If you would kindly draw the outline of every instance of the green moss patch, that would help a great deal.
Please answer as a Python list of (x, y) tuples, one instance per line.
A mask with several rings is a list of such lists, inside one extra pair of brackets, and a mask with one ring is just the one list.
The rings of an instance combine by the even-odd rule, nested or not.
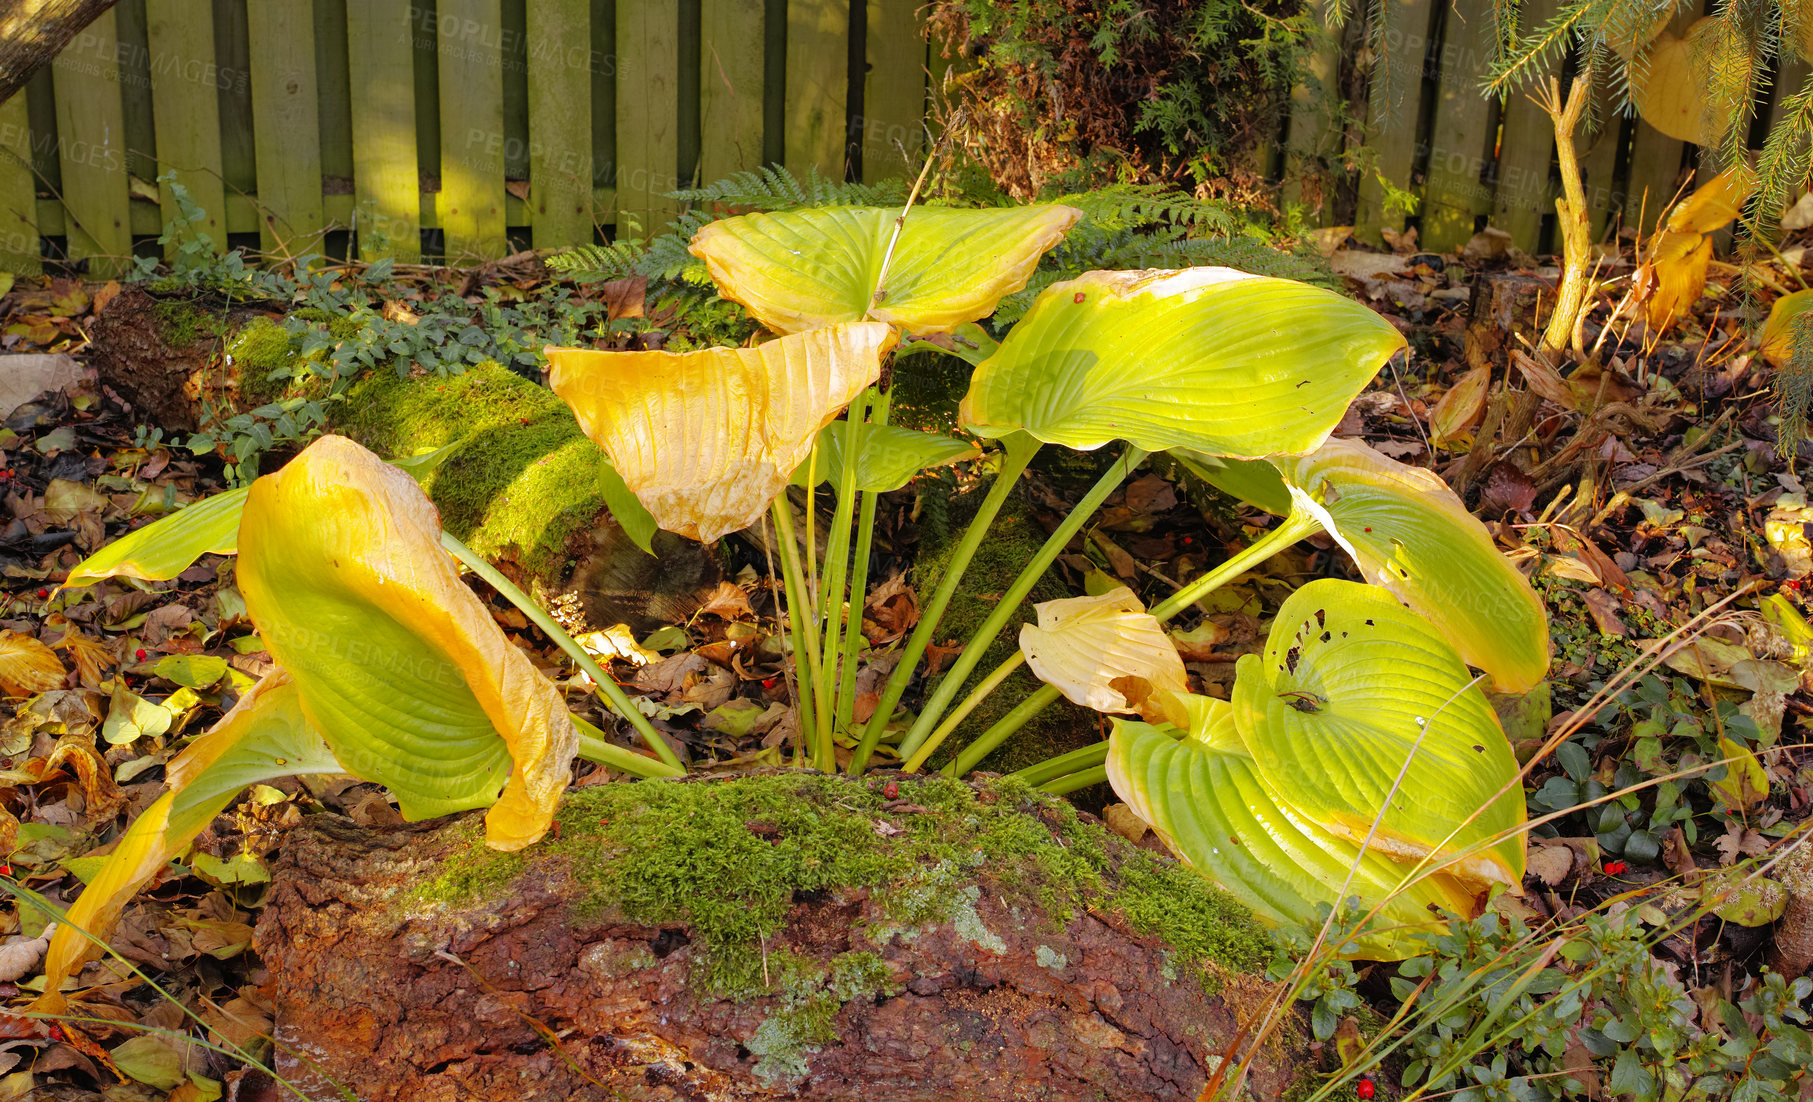
[(552, 392), (497, 365), (486, 364), (452, 377), (411, 379), (383, 369), (354, 384), (336, 417), (336, 428), (385, 457), (408, 456), (463, 440), (465, 444), (425, 483), (447, 529), (490, 560), (510, 560), (538, 578), (557, 575), (570, 538), (594, 522), (605, 507), (599, 480), (608, 463), (604, 453), (585, 437), (567, 406)]
[[(986, 871), (1010, 908), (1033, 903), (1058, 925), (1086, 911), (1119, 913), (1131, 929), (1166, 941), (1180, 962), (1205, 972), (1250, 971), (1262, 965), (1270, 939), (1245, 909), (1186, 870), (1145, 851), (1110, 845), (1107, 831), (1065, 803), (1004, 779), (976, 788), (942, 776), (900, 781), (899, 798), (925, 810), (891, 813), (879, 791), (844, 779), (806, 774), (785, 774), (728, 781), (656, 781), (607, 785), (570, 793), (559, 815), (560, 831), (525, 857), (488, 851), (478, 836), (415, 896), (419, 901), (454, 904), (499, 897), (538, 854), (551, 856), (578, 884), (578, 917), (615, 913), (648, 925), (683, 924), (701, 951), (701, 982), (718, 996), (743, 998), (780, 993), (788, 1013), (804, 1014), (821, 998), (837, 1005), (890, 984), (888, 967), (873, 953), (844, 954), (827, 966), (772, 943), (799, 894), (868, 887), (892, 926), (869, 933), (878, 945), (921, 924), (950, 922), (981, 945), (1000, 941), (977, 913), (976, 874)], [(803, 1035), (804, 1018), (789, 1025), (789, 1035)], [(899, 828), (898, 835), (876, 830), (878, 820)]]

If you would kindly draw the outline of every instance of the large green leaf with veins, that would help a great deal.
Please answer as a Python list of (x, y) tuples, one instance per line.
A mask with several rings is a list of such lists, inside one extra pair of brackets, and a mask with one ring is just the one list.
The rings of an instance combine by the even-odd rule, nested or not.
[[(861, 491), (888, 492), (902, 488), (919, 471), (958, 462), (978, 455), (976, 447), (956, 438), (896, 426), (859, 423), (855, 489)], [(817, 436), (816, 482), (840, 486), (848, 421), (839, 420), (822, 428)], [(796, 468), (790, 484), (804, 488), (808, 480), (807, 467), (814, 462), (810, 457)]]
[(70, 588), (85, 586), (105, 578), (117, 576), (149, 580), (167, 580), (178, 576), (205, 553), (230, 555), (237, 553), (239, 518), (249, 486), (204, 498), (104, 546), (71, 570), (63, 586)]
[(744, 215), (712, 222), (695, 234), (689, 250), (702, 259), (722, 296), (740, 304), (775, 333), (791, 333), (865, 319), (883, 321), (913, 335), (945, 332), (991, 314), (1002, 297), (1024, 287), (1042, 257), (1082, 215), (1067, 206), (1044, 205), (1012, 208), (970, 209), (915, 207), (908, 213), (890, 258), (888, 251), (900, 210), (865, 207), (828, 207)]
[(1091, 272), (1047, 288), (994, 354), (978, 368), (960, 408), (960, 421), (970, 430), (989, 439), (1024, 430), (1043, 442), (1090, 450), (1120, 438), (1150, 452), (1185, 446), (1214, 455), (1252, 457), (1308, 451), (1322, 443), (1364, 385), (1405, 342), (1397, 330), (1377, 314), (1348, 298), (1310, 285), (1211, 267), (1177, 271)]
[[(1262, 653), (1245, 655), (1238, 661), (1232, 701), (1237, 727), (1267, 786), (1300, 815), (1356, 842), (1366, 839), (1378, 820), (1372, 845), (1395, 857), (1456, 859), (1452, 872), (1473, 881), (1520, 885), (1524, 866), (1524, 806), (1515, 757), (1492, 709), (1460, 658), (1439, 631), (1380, 588), (1336, 579), (1319, 579), (1294, 592), (1279, 610)], [(1388, 809), (1384, 803), (1402, 769), (1404, 776)]]
[(1422, 935), (1442, 929), (1430, 907), (1468, 916), (1476, 910), (1472, 893), (1452, 878), (1440, 873), (1405, 883), (1413, 869), (1374, 850), (1362, 856), (1355, 842), (1320, 827), (1282, 806), (1265, 784), (1234, 728), (1232, 709), (1225, 701), (1179, 694), (1172, 699), (1186, 706), (1187, 737), (1179, 739), (1177, 729), (1115, 719), (1105, 768), (1116, 794), (1153, 828), (1180, 859), (1247, 905), (1263, 920), (1279, 924), (1313, 922), (1320, 905), (1357, 897), (1366, 908), (1383, 903), (1381, 912), (1344, 954), (1376, 959), (1401, 959), (1425, 950)]
[(559, 692), (503, 634), (442, 549), (437, 512), (411, 478), (347, 439), (325, 435), (278, 472), (257, 480), (248, 496), (240, 534), (239, 587), (268, 650), (297, 686), (303, 712), (349, 772), (391, 788), (405, 817), (419, 819), (487, 805), (487, 841), (498, 849), (517, 849), (538, 839), (549, 825), (579, 742)]
[(1306, 455), (1257, 460), (1224, 459), (1186, 450), (1174, 453), (1185, 468), (1226, 493), (1280, 516), (1290, 512), (1293, 501), (1316, 518), (1353, 558), (1368, 581), (1385, 588), (1441, 630), (1464, 659), (1491, 675), (1495, 690), (1524, 693), (1546, 676), (1550, 662), (1547, 611), (1525, 577), (1498, 551), (1489, 532), (1440, 477), (1430, 471), (1398, 463), (1355, 439), (1332, 439)]
[(1368, 580), (1391, 592), (1436, 626), (1468, 663), (1490, 674), (1499, 692), (1525, 692), (1543, 679), (1549, 668), (1549, 633), (1545, 607), (1523, 575), (1498, 551), (1488, 531), (1441, 478), (1432, 472), (1395, 462), (1357, 440), (1331, 440), (1311, 455), (1275, 460), (1288, 481), (1303, 491), (1306, 507), (1319, 516), (1328, 532), (1348, 550)]

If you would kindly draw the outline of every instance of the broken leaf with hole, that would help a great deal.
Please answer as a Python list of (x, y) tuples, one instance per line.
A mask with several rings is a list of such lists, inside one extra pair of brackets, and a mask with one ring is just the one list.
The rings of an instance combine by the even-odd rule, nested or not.
[(1547, 611), (1526, 578), (1498, 551), (1489, 533), (1445, 482), (1433, 472), (1393, 461), (1358, 440), (1334, 439), (1307, 456), (1277, 460), (1287, 479), (1305, 495), (1304, 504), (1354, 559), (1366, 579), (1394, 594), (1437, 628), (1468, 663), (1489, 673), (1498, 692), (1524, 692), (1542, 680), (1550, 665)]
[(1281, 516), (1290, 512), (1293, 494), (1353, 558), (1367, 580), (1386, 588), (1437, 627), (1468, 662), (1489, 673), (1498, 692), (1524, 692), (1543, 679), (1549, 667), (1549, 635), (1545, 608), (1524, 576), (1498, 551), (1488, 531), (1437, 474), (1392, 460), (1356, 439), (1332, 439), (1310, 454), (1255, 461), (1216, 459), (1182, 449), (1175, 454), (1184, 467), (1220, 490)]
[(1206, 697), (1173, 693), (1172, 708), (1177, 727), (1115, 719), (1105, 768), (1114, 790), (1190, 868), (1229, 891), (1264, 921), (1279, 924), (1312, 922), (1322, 905), (1356, 897), (1363, 908), (1382, 907), (1379, 915), (1341, 955), (1398, 960), (1427, 950), (1423, 935), (1440, 932), (1445, 926), (1431, 908), (1470, 917), (1477, 910), (1473, 892), (1450, 876), (1438, 872), (1412, 880), (1412, 866), (1394, 861), (1376, 849), (1362, 855), (1356, 842), (1311, 822), (1282, 803), (1264, 780), (1234, 723), (1232, 705)]
[[(915, 474), (931, 468), (950, 465), (979, 455), (977, 449), (967, 442), (947, 436), (865, 421), (859, 424), (855, 484), (857, 491), (888, 492), (902, 488)], [(841, 485), (848, 421), (835, 421), (819, 431), (817, 457), (803, 460), (793, 474), (791, 484), (803, 487), (807, 484), (809, 467), (817, 485), (828, 483), (834, 488)]]
[(1213, 455), (1252, 457), (1306, 451), (1321, 444), (1362, 388), (1406, 341), (1384, 318), (1342, 295), (1294, 281), (1252, 275), (1226, 268), (1205, 267), (1174, 271), (1094, 271), (1047, 288), (991, 357), (976, 370), (958, 413), (963, 426), (982, 437), (1001, 438), (1021, 430), (1044, 442), (1090, 451), (1119, 438), (1151, 452), (1185, 446)]
[(1262, 652), (1239, 659), (1232, 699), (1236, 723), (1261, 776), (1280, 799), (1305, 818), (1359, 843), (1371, 836), (1371, 846), (1402, 861), (1433, 857), (1469, 883), (1520, 885), (1524, 867), (1524, 804), (1512, 749), (1475, 678), (1439, 631), (1379, 587), (1321, 578), (1295, 591), (1280, 608)]
[(777, 333), (794, 333), (868, 319), (887, 322), (912, 335), (941, 333), (992, 314), (1001, 298), (1024, 287), (1039, 262), (1083, 213), (1061, 204), (1011, 208), (975, 209), (915, 207), (906, 218), (889, 254), (900, 210), (869, 207), (827, 207), (742, 215), (709, 223), (694, 236), (689, 251), (701, 258), (723, 297), (746, 306), (752, 316)]
[(1182, 660), (1169, 636), (1128, 587), (1121, 586), (1100, 595), (1052, 600), (1036, 604), (1038, 623), (1022, 625), (1018, 642), (1031, 671), (1074, 703), (1103, 712), (1138, 712), (1150, 718), (1158, 714), (1155, 694), (1187, 691), (1187, 677)]
[(691, 353), (619, 352), (549, 348), (550, 386), (573, 409), (585, 434), (607, 451), (624, 482), (664, 529), (705, 542), (755, 523), (808, 454), (818, 434), (860, 392), (879, 378), (880, 358), (896, 342), (892, 328), (879, 322), (858, 322), (778, 338), (753, 348), (715, 348)]

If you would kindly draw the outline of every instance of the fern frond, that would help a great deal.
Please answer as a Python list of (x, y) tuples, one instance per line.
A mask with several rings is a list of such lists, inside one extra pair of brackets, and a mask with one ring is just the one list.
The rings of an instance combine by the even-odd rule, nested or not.
[(696, 205), (719, 205), (763, 211), (779, 210), (806, 205), (810, 198), (794, 175), (779, 164), (735, 173), (729, 177), (697, 188), (683, 189), (668, 193), (668, 197)]
[(583, 245), (546, 257), (544, 262), (548, 268), (581, 280), (607, 280), (627, 277), (638, 273), (648, 246), (641, 242), (629, 241), (600, 245)]

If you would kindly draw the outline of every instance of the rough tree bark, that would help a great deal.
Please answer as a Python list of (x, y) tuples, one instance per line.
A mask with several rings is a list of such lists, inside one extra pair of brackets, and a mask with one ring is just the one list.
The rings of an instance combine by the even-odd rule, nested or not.
[[(1180, 944), (1201, 942), (1203, 913), (1225, 914), (1232, 946), (1253, 927), (1186, 874), (1028, 789), (902, 781), (900, 799), (884, 801), (868, 785), (795, 775), (761, 779), (612, 785), (568, 795), (564, 839), (505, 861), (507, 876), (470, 866), (477, 834), (470, 821), (370, 833), (325, 816), (287, 838), (258, 934), (276, 1010), (279, 1072), (320, 1099), (344, 1087), (368, 1102), (522, 1100), (978, 1099), (1197, 1099), (1237, 1023), (1269, 989), (1249, 968), (1189, 964)], [(707, 897), (749, 890), (748, 909), (760, 909), (767, 888), (713, 884), (763, 864), (769, 854), (817, 887), (782, 888), (775, 928), (733, 949), (708, 924), (737, 920)], [(705, 871), (678, 896), (701, 922), (649, 917), (646, 884), (613, 881), (637, 905), (600, 899), (586, 868), (634, 878), (641, 869), (709, 865), (728, 850), (731, 873)], [(824, 887), (797, 858), (821, 832), (868, 851), (853, 868), (884, 868), (890, 853), (908, 860), (890, 882)], [(1065, 919), (1056, 905), (1069, 886), (1039, 882), (1035, 869), (1085, 853), (1102, 874), (1085, 905)], [(1279, 1042), (1255, 1063), (1251, 1097), (1280, 1097), (1308, 1065), (1301, 1051)], [(949, 877), (948, 861), (923, 864), (928, 839), (971, 836), (986, 848), (1014, 838), (1015, 854), (996, 853)], [(923, 904), (932, 883), (954, 903), (919, 922), (901, 918), (901, 900)], [(810, 810), (790, 816), (790, 803), (746, 803), (752, 783)], [(1155, 912), (1169, 917), (1142, 935), (1132, 928)]]
[(9, 0), (0, 10), (0, 103), (10, 99), (45, 65), (51, 62), (76, 34), (113, 6), (116, 0)]

